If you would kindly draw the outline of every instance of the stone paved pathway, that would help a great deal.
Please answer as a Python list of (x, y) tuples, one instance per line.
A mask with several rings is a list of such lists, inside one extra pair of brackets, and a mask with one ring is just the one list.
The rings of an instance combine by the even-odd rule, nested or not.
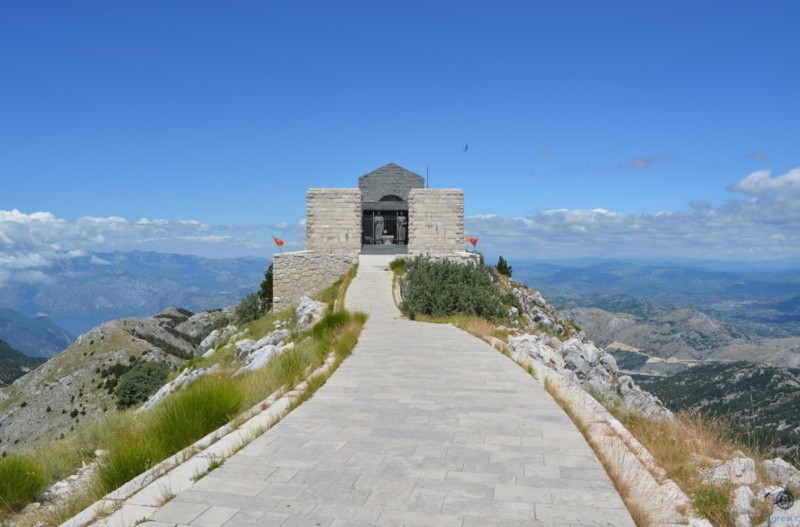
[(388, 256), (362, 256), (362, 264), (346, 298), (347, 309), (367, 312), (370, 316), (355, 351), (313, 397), (193, 486), (163, 506), (145, 524), (149, 526), (316, 526), (320, 527), (411, 526), (445, 527), (634, 525), (617, 492), (582, 435), (541, 386), (517, 365), (483, 342), (453, 327), (402, 320), (391, 299), (391, 273), (386, 266)]

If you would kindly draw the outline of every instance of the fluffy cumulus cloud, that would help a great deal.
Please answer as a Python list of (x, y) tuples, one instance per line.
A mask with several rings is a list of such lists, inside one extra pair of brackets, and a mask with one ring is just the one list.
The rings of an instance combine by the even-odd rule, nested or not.
[(174, 221), (142, 219), (133, 222), (121, 217), (83, 217), (73, 221), (62, 219), (48, 212), (25, 213), (18, 210), (0, 210), (0, 284), (9, 281), (32, 283), (46, 281), (48, 267), (60, 260), (90, 255), (90, 264), (103, 265), (109, 263), (89, 252), (94, 251), (129, 250), (137, 249), (219, 256), (220, 248), (232, 249), (239, 253), (249, 250), (259, 250), (261, 246), (252, 242), (257, 226), (210, 226), (195, 220)]
[(733, 199), (723, 206), (715, 207), (703, 202), (691, 202), (688, 210), (638, 215), (625, 214), (601, 209), (536, 211), (523, 218), (509, 218), (489, 214), (465, 218), (465, 229), (468, 236), (479, 236), (483, 251), (488, 254), (502, 254), (507, 257), (551, 259), (593, 257), (608, 258), (678, 258), (738, 260), (800, 259), (800, 167), (780, 176), (774, 177), (767, 171), (750, 174), (729, 187), (729, 191), (745, 193), (744, 199)]
[(786, 173), (773, 178), (771, 170), (765, 170), (754, 172), (744, 178), (729, 186), (727, 190), (737, 191), (754, 196), (760, 196), (768, 193), (787, 194), (794, 195), (795, 197), (800, 196), (800, 168), (796, 168)]

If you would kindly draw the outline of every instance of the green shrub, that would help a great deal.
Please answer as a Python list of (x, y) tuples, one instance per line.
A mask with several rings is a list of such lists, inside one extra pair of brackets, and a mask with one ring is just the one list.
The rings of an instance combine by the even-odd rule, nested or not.
[(237, 325), (241, 325), (259, 318), (262, 313), (260, 304), (261, 302), (258, 291), (248, 294), (236, 308)]
[(502, 318), (504, 310), (487, 268), (477, 266), (472, 263), (460, 264), (446, 260), (436, 261), (418, 256), (406, 264), (404, 299), (401, 305), (402, 311), (412, 319), (419, 313), (435, 317), (450, 316), (460, 314), (475, 315), (490, 319)]
[(513, 307), (517, 309), (520, 316), (524, 311), (524, 307), (520, 301), (513, 293), (509, 292), (502, 295), (501, 300), (504, 305), (509, 307)]
[(164, 362), (149, 361), (136, 364), (122, 376), (116, 389), (117, 400), (116, 404), (118, 409), (123, 409), (145, 401), (163, 385), (170, 372), (170, 366)]
[(402, 273), (405, 269), (406, 259), (402, 258), (398, 258), (391, 261), (389, 264), (390, 269), (396, 273)]
[(20, 455), (13, 455), (0, 460), (0, 508), (10, 511), (15, 511), (19, 510), (32, 501), (35, 496), (45, 488), (48, 480), (46, 473), (43, 467), (33, 459)]

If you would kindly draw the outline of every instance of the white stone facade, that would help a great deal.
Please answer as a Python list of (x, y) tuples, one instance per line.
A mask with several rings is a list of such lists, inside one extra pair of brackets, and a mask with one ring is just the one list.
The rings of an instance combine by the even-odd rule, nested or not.
[(362, 227), (361, 208), (361, 191), (356, 189), (313, 188), (307, 191), (306, 238), (305, 247), (306, 251), (315, 251), (323, 253), (358, 254), (361, 249), (361, 231)]
[[(273, 301), (275, 310), (281, 310), (297, 304), (302, 296), (312, 296), (329, 287), (354, 265), (358, 263), (358, 256), (362, 249), (362, 190), (347, 188), (312, 188), (307, 193), (306, 241), (304, 251), (275, 254), (273, 261)], [(464, 210), (463, 191), (456, 189), (437, 189), (411, 188), (408, 197), (408, 256), (429, 255), (434, 258), (446, 258), (457, 262), (478, 261), (478, 255), (464, 252)], [(395, 165), (390, 164), (369, 174), (374, 180), (381, 170), (389, 170), (401, 177), (421, 178)], [(382, 194), (378, 188), (374, 195)], [(422, 184), (415, 179), (413, 184)]]
[(412, 189), (409, 195), (409, 234), (408, 253), (412, 256), (420, 254), (440, 255), (464, 251), (464, 208), (463, 191), (459, 189)]

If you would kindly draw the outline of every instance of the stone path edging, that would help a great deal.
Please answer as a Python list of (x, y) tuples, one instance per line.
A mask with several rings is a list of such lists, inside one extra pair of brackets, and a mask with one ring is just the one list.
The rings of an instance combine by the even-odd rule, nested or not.
[[(288, 391), (278, 390), (237, 418), (212, 432), (108, 494), (62, 524), (59, 527), (84, 527), (95, 524), (110, 527), (129, 527), (146, 519), (162, 505), (166, 495), (183, 491), (189, 488), (205, 474), (213, 469), (213, 465), (221, 462), (276, 423), (290, 410), (294, 400), (308, 386), (305, 380)], [(309, 374), (306, 378), (328, 374), (335, 362), (335, 357), (332, 352), (326, 359), (324, 364)]]
[(657, 462), (646, 448), (604, 407), (582, 388), (552, 369), (516, 352), (510, 352), (510, 358), (522, 366), (532, 367), (541, 383), (549, 383), (558, 396), (569, 403), (572, 415), (608, 471), (627, 486), (631, 502), (639, 504), (641, 513), (648, 521), (648, 525), (658, 525), (671, 526), (676, 525), (711, 526), (706, 520), (686, 517), (691, 515), (692, 502), (674, 481), (668, 478), (666, 472)]

